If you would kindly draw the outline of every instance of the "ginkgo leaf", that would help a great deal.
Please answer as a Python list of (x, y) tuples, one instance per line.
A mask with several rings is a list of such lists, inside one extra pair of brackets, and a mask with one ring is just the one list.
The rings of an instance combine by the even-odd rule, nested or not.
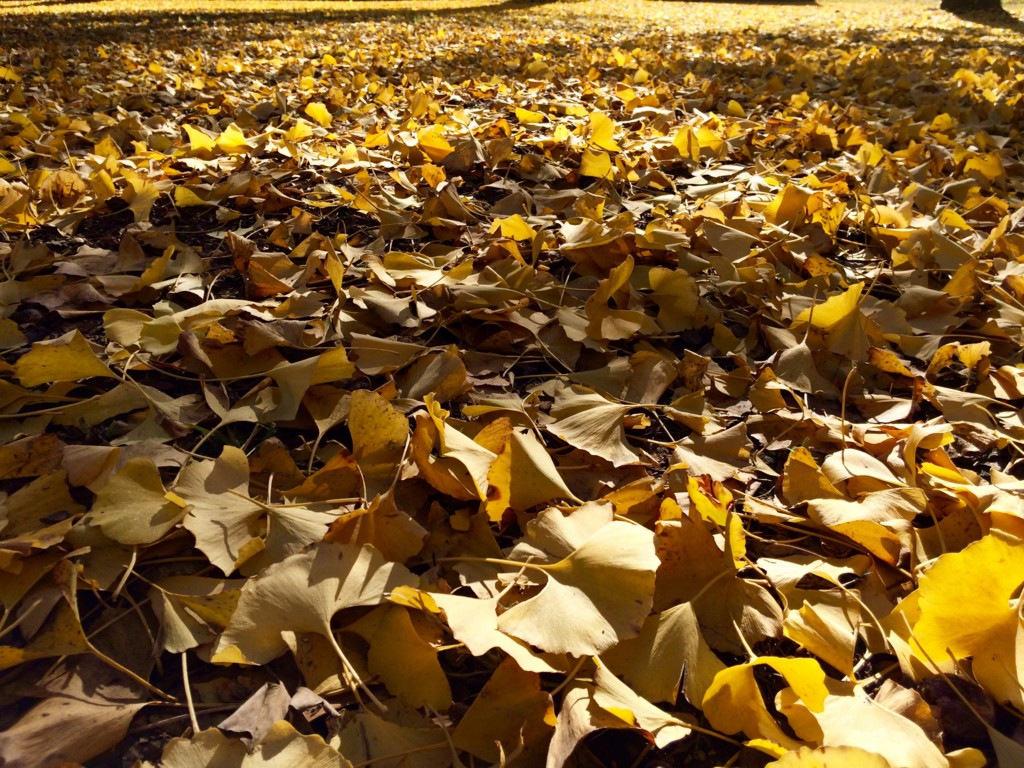
[(544, 113), (531, 110), (520, 107), (516, 107), (514, 112), (517, 120), (521, 123), (527, 124), (544, 122), (547, 119)]
[(371, 375), (397, 370), (406, 366), (427, 349), (423, 346), (391, 338), (379, 338), (359, 333), (353, 333), (351, 340), (351, 356), (357, 368), (364, 373)]
[(47, 675), (41, 693), (59, 691), (59, 695), (45, 697), (0, 733), (0, 761), (12, 768), (27, 768), (34, 765), (56, 765), (70, 761), (86, 763), (122, 742), (135, 715), (149, 703), (130, 687), (110, 678), (109, 670), (97, 661), (77, 659), (67, 665), (61, 665), (56, 675)]
[(673, 518), (659, 522), (656, 531), (656, 544), (660, 561), (654, 607), (659, 611), (681, 603), (692, 603), (703, 636), (712, 648), (732, 653), (743, 653), (745, 643), (749, 645), (780, 634), (782, 629), (782, 609), (764, 586), (740, 577), (734, 559), (720, 548), (702, 520), (694, 512), (688, 517), (681, 514), (674, 502), (667, 500), (663, 503), (662, 514), (671, 513)]
[(357, 501), (360, 497), (362, 488), (362, 477), (354, 458), (348, 451), (341, 448), (318, 470), (304, 479), (298, 485), (282, 490), (283, 495), (294, 500), (309, 503), (326, 502), (345, 503), (341, 500)]
[(765, 220), (774, 225), (787, 228), (792, 228), (801, 223), (806, 215), (807, 203), (812, 193), (808, 190), (793, 184), (787, 184), (785, 188), (779, 193), (763, 213)]
[[(817, 709), (806, 699), (797, 702), (794, 692), (782, 691), (779, 698), (779, 710), (787, 714), (791, 723), (798, 724), (807, 716), (815, 725), (815, 737), (823, 746), (857, 748), (880, 755), (892, 765), (910, 768), (950, 768), (951, 764), (918, 723), (888, 708), (885, 704), (884, 690), (873, 700), (861, 691), (854, 688), (848, 695), (828, 695)], [(858, 727), (850, 727), (851, 723), (856, 723)]]
[(388, 560), (396, 562), (406, 562), (422, 549), (427, 530), (408, 514), (397, 507), (393, 492), (387, 492), (374, 498), (369, 506), (339, 515), (330, 526), (329, 530), (323, 535), (324, 540), (350, 544), (368, 544), (374, 546)]
[(555, 394), (555, 402), (550, 411), (551, 421), (545, 428), (561, 439), (574, 446), (606, 460), (615, 466), (637, 463), (641, 459), (626, 439), (622, 418), (631, 410), (631, 406), (611, 402), (597, 393), (579, 386), (559, 388)]
[(417, 135), (418, 147), (432, 160), (438, 163), (454, 151), (454, 147), (446, 139), (444, 130), (441, 126), (433, 125), (420, 130)]
[(537, 234), (535, 230), (518, 214), (500, 219), (495, 219), (492, 223), (490, 230), (491, 233), (500, 232), (502, 237), (510, 238), (516, 240), (532, 240)]
[(590, 129), (591, 129), (590, 138), (590, 143), (601, 149), (614, 152), (620, 151), (620, 147), (616, 142), (614, 138), (615, 127), (615, 122), (605, 114), (600, 112), (594, 112), (589, 115)]
[(248, 142), (243, 132), (238, 125), (232, 122), (225, 128), (221, 132), (215, 141), (216, 147), (226, 154), (241, 154), (253, 149), (252, 145)]
[[(451, 765), (450, 742), (448, 737), (425, 718), (407, 716), (398, 722), (384, 718), (370, 711), (361, 711), (353, 714), (346, 722), (332, 742), (341, 753), (358, 764), (373, 761), (392, 768), (447, 768)], [(388, 702), (390, 711), (394, 702)]]
[[(22, 647), (6, 645), (0, 645), (0, 670), (5, 670), (24, 663), (38, 659), (75, 655), (89, 652), (91, 647), (82, 628), (76, 609), (60, 599), (44, 627), (37, 633)], [(31, 610), (31, 606), (26, 607)]]
[(409, 707), (432, 709), (438, 711), (448, 710), (452, 702), (452, 691), (446, 675), (440, 664), (437, 651), (421, 633), (425, 625), (415, 619), (419, 614), (398, 605), (389, 605), (378, 609), (346, 628), (364, 638), (370, 645), (367, 661), (369, 671), (378, 676), (392, 694)]
[(550, 455), (531, 430), (515, 427), (506, 418), (507, 431), (501, 431), (500, 448), (487, 473), (487, 511), (492, 520), (499, 521), (507, 509), (524, 510), (555, 499), (578, 500), (566, 484)]
[(553, 564), (569, 556), (605, 526), (614, 521), (614, 509), (608, 502), (588, 502), (569, 512), (553, 507), (543, 510), (527, 524), (524, 538), (512, 549), (510, 557), (515, 560)]
[[(1024, 766), (1012, 732), (1022, 695), (1021, 557), (1024, 492), (1015, 457), (1024, 439), (1024, 259), (1019, 28), (965, 20), (943, 10), (970, 0), (924, 0), (877, 3), (551, 3), (494, 14), (493, 3), (410, 0), (376, 6), (289, 0), (287, 13), (228, 0), (202, 0), (203, 24), (187, 23), (196, 3), (154, 0), (141, 21), (112, 0), (87, 5), (22, 0), (0, 4), (0, 434), (0, 663), (5, 669), (0, 763), (20, 768), (158, 754), (141, 742), (195, 732), (174, 751), (192, 765), (300, 764), (323, 747), (301, 734), (320, 733), (346, 761), (374, 768), (675, 763), (858, 762), (881, 768), (978, 768), (984, 760)], [(126, 730), (133, 706), (97, 706), (115, 674), (182, 704)], [(64, 687), (66, 670), (96, 659), (106, 670), (80, 687)], [(323, 553), (355, 552), (352, 570)], [(728, 739), (704, 743), (700, 724)]]
[(34, 343), (29, 351), (18, 359), (14, 367), (14, 372), (23, 386), (30, 387), (48, 383), (72, 381), (93, 377), (114, 377), (113, 373), (98, 357), (82, 334), (76, 330), (52, 340)]
[(282, 721), (287, 714), (291, 697), (284, 686), (280, 684), (264, 684), (238, 707), (234, 712), (218, 724), (218, 729), (234, 734), (241, 735), (250, 750), (260, 744), (277, 722)]
[(854, 747), (832, 746), (813, 749), (806, 746), (788, 753), (778, 760), (768, 764), (769, 768), (892, 768), (891, 764), (881, 755)]
[(698, 140), (689, 126), (684, 126), (673, 136), (673, 144), (683, 158), (696, 162), (700, 160), (700, 146)]
[(281, 560), (323, 537), (328, 527), (337, 517), (337, 511), (316, 509), (300, 505), (270, 505), (255, 501), (248, 496), (249, 464), (244, 452), (232, 446), (225, 446), (217, 460), (192, 462), (182, 472), (173, 492), (190, 507), (181, 525), (196, 537), (196, 545), (226, 576), (246, 563), (249, 569), (262, 567)]
[(195, 191), (185, 187), (177, 187), (174, 192), (174, 203), (177, 208), (184, 208), (213, 205), (201, 197)]
[[(447, 423), (448, 414), (429, 393), (425, 400), (427, 414), (417, 414), (416, 420), (417, 424), (412, 443), (413, 457), (423, 478), (437, 489), (450, 496), (461, 499), (482, 499), (487, 492), (489, 471), (496, 458), (495, 454), (459, 431), (454, 425)], [(440, 458), (430, 455), (436, 441), (439, 449)]]
[(558, 668), (531, 650), (526, 644), (511, 637), (498, 629), (499, 596), (489, 599), (432, 593), (430, 598), (442, 612), (454, 638), (465, 645), (467, 650), (475, 656), (481, 656), (494, 649), (501, 649), (524, 670), (529, 672), (544, 673), (557, 672)]
[(580, 173), (585, 176), (595, 177), (603, 179), (609, 178), (614, 175), (613, 165), (610, 157), (606, 152), (598, 151), (593, 151), (589, 149), (584, 150), (580, 165)]
[(821, 712), (828, 692), (825, 683), (825, 675), (818, 662), (812, 659), (771, 657), (758, 657), (752, 662), (731, 666), (719, 671), (705, 695), (701, 708), (711, 724), (724, 733), (744, 732), (749, 738), (766, 738), (792, 750), (801, 744), (783, 731), (766, 706), (754, 675), (754, 666), (766, 665), (778, 672), (793, 690), (796, 697), (813, 712)]
[[(620, 729), (631, 728), (634, 724), (600, 706), (595, 700), (594, 683), (574, 682), (564, 691), (557, 717), (555, 732), (552, 738), (547, 757), (549, 765), (565, 765), (579, 743), (589, 734), (601, 729)], [(622, 712), (628, 717), (630, 713)]]
[(37, 630), (23, 646), (0, 645), (0, 670), (5, 670), (29, 661), (58, 656), (71, 656), (90, 652), (96, 659), (166, 700), (170, 697), (152, 685), (145, 679), (106, 654), (92, 643), (83, 626), (78, 606), (78, 568), (66, 559), (55, 563), (50, 573), (55, 593), (51, 600), (42, 600), (31, 606), (26, 606), (26, 610), (41, 609), (40, 614), (35, 620)]
[(214, 137), (208, 135), (203, 131), (196, 127), (185, 123), (182, 127), (186, 133), (189, 139), (190, 147), (193, 152), (211, 152), (216, 146)]
[(312, 118), (324, 128), (330, 127), (333, 117), (323, 102), (310, 102), (304, 109), (305, 114)]
[(598, 661), (594, 676), (594, 702), (604, 709), (650, 733), (656, 745), (662, 747), (686, 737), (692, 732), (688, 723), (663, 711), (638, 695), (616, 677), (602, 664)]
[(568, 556), (555, 563), (531, 566), (531, 571), (542, 570), (546, 581), (540, 593), (511, 607), (498, 617), (499, 630), (551, 653), (568, 653), (576, 656), (598, 654), (621, 640), (638, 634), (653, 602), (654, 572), (658, 565), (651, 533), (639, 526), (614, 520), (601, 527), (587, 538)]
[(287, 721), (282, 720), (273, 724), (262, 741), (251, 753), (242, 740), (231, 738), (215, 728), (203, 730), (189, 738), (171, 739), (164, 748), (159, 765), (163, 768), (198, 768), (202, 766), (232, 766), (236, 768), (351, 768), (351, 763), (328, 745), (317, 735), (302, 735)]
[(466, 367), (457, 349), (453, 347), (446, 347), (433, 353), (422, 355), (409, 366), (396, 374), (395, 380), (404, 395), (409, 398), (427, 400), (431, 398), (438, 403), (454, 399), (469, 389)]
[(365, 390), (356, 390), (352, 395), (348, 417), (348, 424), (353, 438), (353, 453), (363, 476), (368, 500), (389, 488), (397, 475), (399, 463), (404, 455), (409, 434), (409, 421), (379, 394)]
[(699, 290), (696, 280), (685, 270), (656, 267), (650, 270), (648, 277), (652, 291), (651, 296), (658, 306), (657, 322), (664, 331), (671, 333), (692, 329), (697, 326), (699, 310)]
[(844, 292), (831, 297), (810, 309), (803, 310), (794, 320), (797, 326), (808, 323), (817, 328), (832, 330), (857, 310), (864, 287), (864, 283), (856, 283)]
[[(1018, 608), (1013, 604), (1024, 578), (1024, 544), (1018, 539), (993, 532), (958, 552), (943, 555), (921, 576), (918, 589), (920, 617), (912, 626), (912, 649), (926, 660), (945, 661), (949, 652), (957, 658), (973, 657), (972, 670), (977, 680), (996, 700), (1024, 707), (1024, 662), (1020, 651), (1024, 629)], [(986, 584), (983, 592), (977, 589), (978, 582)]]
[(402, 565), (386, 562), (373, 547), (323, 543), (306, 552), (294, 555), (267, 568), (243, 586), (238, 603), (227, 628), (214, 646), (211, 659), (215, 663), (266, 664), (289, 649), (282, 633), (314, 632), (330, 641), (342, 663), (343, 676), (347, 685), (365, 687), (333, 634), (330, 621), (336, 613), (345, 608), (376, 605), (382, 602), (387, 592), (401, 585), (410, 585), (415, 579)]
[(129, 183), (124, 193), (124, 198), (128, 203), (129, 209), (132, 213), (136, 223), (148, 221), (153, 207), (161, 194), (160, 188), (153, 181), (126, 170), (123, 174)]
[(106, 536), (122, 544), (131, 545), (149, 544), (158, 540), (174, 527), (186, 515), (185, 503), (165, 491), (157, 466), (150, 458), (138, 457), (129, 460), (99, 491), (91, 509), (82, 522), (98, 526)]
[(683, 603), (649, 617), (637, 637), (624, 640), (601, 656), (602, 660), (623, 677), (637, 693), (651, 701), (675, 702), (682, 682), (683, 691), (688, 701), (699, 707), (716, 674), (725, 667), (707, 644), (700, 632), (698, 620), (691, 603)]
[(263, 509), (248, 497), (249, 469), (245, 454), (237, 448), (226, 446), (217, 461), (194, 461), (183, 470), (173, 491), (190, 506), (182, 525), (195, 536), (197, 547), (226, 575), (231, 573), (242, 563), (261, 549), (263, 545), (259, 538), (263, 531), (259, 523)]
[(632, 256), (627, 256), (622, 263), (610, 270), (607, 278), (600, 281), (597, 288), (586, 303), (585, 310), (588, 318), (587, 333), (590, 338), (601, 341), (617, 341), (633, 337), (638, 334), (656, 334), (659, 330), (658, 325), (642, 311), (630, 307), (628, 300), (630, 294), (629, 281), (634, 269), (635, 263)]
[(545, 747), (555, 725), (555, 715), (551, 695), (541, 689), (541, 679), (539, 674), (522, 670), (513, 660), (508, 659), (498, 666), (462, 718), (452, 734), (452, 743), (484, 760), (498, 761), (503, 753), (507, 755), (514, 753), (520, 743), (524, 753), (538, 753)]
[(227, 580), (193, 576), (177, 576), (167, 578), (152, 586), (150, 593), (153, 603), (153, 610), (161, 624), (161, 638), (164, 650), (173, 653), (180, 653), (205, 643), (212, 642), (228, 625), (239, 599), (243, 580)]
[(797, 611), (792, 611), (787, 615), (784, 625), (785, 635), (828, 664), (852, 678), (854, 677), (854, 655), (858, 636), (857, 625), (852, 621), (849, 608), (844, 606), (816, 605), (806, 601)]

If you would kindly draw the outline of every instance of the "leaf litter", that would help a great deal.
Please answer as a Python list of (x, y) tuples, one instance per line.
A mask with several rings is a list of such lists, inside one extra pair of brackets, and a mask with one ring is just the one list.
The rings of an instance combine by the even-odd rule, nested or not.
[(0, 580), (0, 757), (6, 766), (82, 763), (181, 766), (523, 765), (966, 766), (1021, 763), (1024, 750), (1021, 648), (1024, 258), (1020, 24), (961, 21), (922, 1), (752, 6), (684, 3), (304, 3), (44, 4), (5, 0), (0, 8), (1, 433)]

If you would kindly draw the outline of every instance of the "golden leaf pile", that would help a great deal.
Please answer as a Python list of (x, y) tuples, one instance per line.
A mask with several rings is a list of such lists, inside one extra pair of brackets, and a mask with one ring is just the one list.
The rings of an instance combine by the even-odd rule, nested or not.
[(522, 5), (483, 1), (46, 4), (0, 1), (0, 697), (0, 762), (9, 768), (103, 761), (142, 766), (414, 766), (706, 765), (943, 768), (1024, 764), (1024, 419), (1024, 83), (1020, 25), (958, 21), (929, 0), (744, 6), (631, 0)]

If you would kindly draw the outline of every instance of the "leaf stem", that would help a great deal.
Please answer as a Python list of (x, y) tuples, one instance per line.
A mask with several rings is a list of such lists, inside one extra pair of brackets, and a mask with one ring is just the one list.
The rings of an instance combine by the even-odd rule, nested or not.
[(329, 626), (327, 626), (323, 633), (335, 651), (343, 667), (342, 671), (346, 683), (357, 696), (361, 689), (381, 712), (388, 712), (388, 707), (380, 701), (361, 678), (341, 648)]
[(181, 661), (183, 684), (184, 693), (190, 721), (193, 729), (193, 733), (196, 734), (200, 732), (200, 728), (191, 692), (188, 672), (187, 659), (187, 651), (181, 653)]

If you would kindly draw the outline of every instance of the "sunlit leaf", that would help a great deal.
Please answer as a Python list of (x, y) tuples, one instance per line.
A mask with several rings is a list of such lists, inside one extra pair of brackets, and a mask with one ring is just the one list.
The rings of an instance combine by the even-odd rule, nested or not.
[(657, 563), (651, 533), (641, 527), (619, 521), (608, 521), (592, 533), (580, 535), (572, 532), (572, 516), (564, 517), (554, 509), (541, 514), (553, 523), (549, 533), (538, 537), (538, 545), (559, 551), (583, 539), (563, 560), (535, 567), (543, 571), (544, 586), (538, 595), (512, 606), (498, 617), (498, 629), (546, 651), (579, 656), (597, 654), (621, 640), (638, 634), (653, 601), (654, 573)]
[(20, 358), (15, 365), (15, 373), (23, 386), (30, 387), (46, 383), (74, 381), (91, 377), (115, 377), (110, 369), (100, 360), (87, 341), (80, 332), (74, 331), (52, 340), (33, 344), (32, 349)]

